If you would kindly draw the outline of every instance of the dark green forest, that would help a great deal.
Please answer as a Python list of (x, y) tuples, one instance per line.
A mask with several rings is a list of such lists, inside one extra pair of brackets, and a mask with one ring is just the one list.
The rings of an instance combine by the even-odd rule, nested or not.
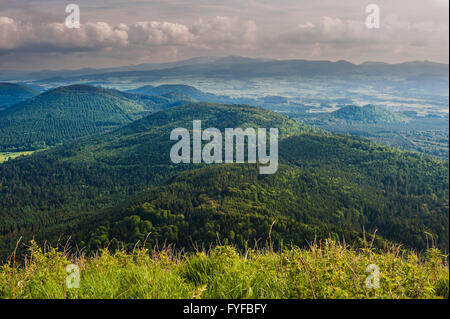
[(159, 96), (148, 96), (137, 94), (125, 93), (120, 91), (95, 87), (86, 85), (71, 85), (50, 90), (42, 94), (14, 105), (0, 112), (0, 151), (24, 151), (41, 149), (81, 137), (117, 128), (158, 110), (194, 101), (192, 98), (179, 93), (169, 93)]
[[(190, 250), (196, 245), (209, 245), (218, 242), (242, 246), (265, 244), (272, 226), (271, 240), (277, 245), (286, 244), (305, 245), (316, 238), (336, 237), (359, 246), (364, 234), (377, 232), (377, 245), (390, 241), (401, 243), (407, 247), (422, 250), (433, 244), (448, 252), (448, 161), (421, 154), (400, 151), (356, 137), (331, 133), (305, 126), (280, 114), (250, 106), (192, 103), (159, 111), (116, 130), (82, 138), (30, 156), (13, 160), (0, 165), (0, 245), (2, 257), (11, 252), (20, 236), (55, 243), (70, 237), (79, 247), (95, 250), (113, 242), (124, 242), (128, 248), (147, 237), (147, 245), (170, 243)], [(170, 162), (170, 131), (177, 127), (191, 128), (193, 119), (202, 119), (203, 128), (216, 127), (223, 131), (227, 127), (278, 127), (280, 132), (279, 150), (280, 168), (276, 174), (266, 176), (258, 174), (257, 165), (228, 164), (224, 165), (186, 164), (175, 165)]]
[(39, 94), (39, 91), (27, 86), (15, 83), (0, 82), (0, 111), (9, 107), (15, 104), (23, 101), (33, 97)]

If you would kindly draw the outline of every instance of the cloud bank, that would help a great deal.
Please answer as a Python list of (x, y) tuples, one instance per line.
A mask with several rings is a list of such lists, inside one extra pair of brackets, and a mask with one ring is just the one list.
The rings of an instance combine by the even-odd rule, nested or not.
[[(344, 59), (357, 63), (368, 60), (395, 62), (410, 60), (432, 60), (440, 62), (448, 62), (448, 13), (443, 13), (448, 7), (448, 0), (409, 1), (403, 0), (392, 2), (380, 0), (381, 13), (381, 29), (368, 29), (365, 25), (365, 6), (355, 0), (337, 6), (334, 1), (325, 0), (322, 6), (309, 2), (295, 2), (283, 0), (275, 2), (250, 0), (240, 5), (237, 0), (224, 0), (220, 2), (198, 0), (194, 2), (190, 0), (180, 1), (173, 0), (149, 2), (137, 0), (126, 2), (114, 0), (100, 7), (97, 0), (81, 0), (82, 18), (80, 29), (67, 29), (64, 23), (65, 13), (58, 16), (54, 12), (65, 12), (56, 2), (19, 0), (15, 2), (5, 1), (6, 5), (0, 16), (0, 68), (24, 67), (38, 64), (52, 68), (86, 66), (110, 66), (148, 62), (157, 62), (209, 55), (243, 55), (257, 57), (323, 59), (335, 60)], [(150, 19), (141, 19), (144, 13), (149, 13)], [(326, 2), (333, 10), (326, 11)], [(49, 9), (43, 14), (42, 8)]]
[(218, 46), (223, 47), (231, 45), (241, 45), (245, 46), (256, 41), (256, 24), (252, 21), (241, 21), (234, 17), (217, 16), (213, 19), (206, 21), (201, 19), (190, 26), (178, 23), (154, 21), (142, 21), (129, 25), (125, 24), (111, 25), (105, 22), (89, 22), (82, 24), (79, 29), (69, 29), (62, 23), (34, 24), (15, 20), (8, 17), (0, 17), (0, 50), (19, 50), (32, 51), (37, 48), (40, 53), (43, 47), (47, 47), (49, 52), (60, 50), (66, 51), (70, 49), (75, 51), (80, 50), (102, 49), (108, 47), (127, 47), (135, 45), (148, 46), (185, 46), (209, 48)]

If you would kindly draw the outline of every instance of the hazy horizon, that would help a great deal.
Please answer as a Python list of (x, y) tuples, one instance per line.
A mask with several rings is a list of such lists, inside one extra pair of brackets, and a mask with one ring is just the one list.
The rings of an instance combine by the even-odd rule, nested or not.
[[(105, 68), (143, 64), (154, 64), (206, 56), (239, 56), (285, 60), (299, 59), (312, 60), (344, 60), (357, 64), (367, 61), (378, 61), (388, 63), (400, 63), (408, 61), (429, 61), (448, 64), (449, 52), (448, 0), (380, 1), (364, 3), (357, 0), (350, 0), (340, 4), (330, 0), (323, 0), (319, 2), (282, 0), (275, 2), (264, 0), (250, 0), (245, 2), (234, 0), (215, 1), (199, 0), (134, 1), (112, 0), (105, 4), (98, 0), (78, 0), (72, 2), (80, 7), (80, 29), (69, 29), (65, 27), (67, 1), (55, 0), (0, 0), (0, 70), (65, 70), (87, 68)], [(375, 3), (380, 8), (380, 28), (367, 28), (365, 22), (368, 15), (365, 7), (370, 3)]]
[(354, 63), (350, 61), (343, 58), (331, 60), (319, 59), (305, 59), (300, 57), (296, 58), (287, 59), (266, 57), (259, 57), (241, 56), (227, 55), (225, 56), (194, 56), (189, 58), (183, 59), (173, 60), (169, 60), (156, 63), (145, 63), (127, 64), (119, 65), (108, 67), (98, 67), (92, 66), (88, 67), (58, 68), (28, 69), (6, 69), (8, 68), (1, 69), (1, 71), (12, 72), (14, 71), (21, 72), (60, 71), (75, 71), (85, 69), (97, 69), (99, 70), (104, 69), (115, 68), (130, 67), (134, 67), (142, 65), (160, 65), (180, 62), (198, 59), (207, 58), (222, 59), (234, 57), (239, 58), (244, 58), (265, 60), (282, 61), (288, 61), (303, 60), (313, 62), (323, 61), (336, 62), (343, 61), (357, 65), (361, 65), (365, 63), (381, 63), (395, 65), (395, 64), (414, 63), (418, 62), (427, 63), (439, 64), (446, 65), (450, 64), (441, 62), (426, 60), (407, 60), (400, 62), (394, 63), (383, 61), (365, 61), (358, 63)]

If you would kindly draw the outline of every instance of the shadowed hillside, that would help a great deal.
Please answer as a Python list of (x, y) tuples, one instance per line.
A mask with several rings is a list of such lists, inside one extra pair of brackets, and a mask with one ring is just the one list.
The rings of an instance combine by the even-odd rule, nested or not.
[(39, 91), (29, 87), (20, 84), (12, 83), (0, 83), (0, 111), (17, 103), (28, 99), (39, 94)]
[(72, 85), (51, 90), (33, 98), (15, 105), (0, 113), (0, 150), (30, 150), (42, 148), (87, 135), (113, 129), (133, 121), (158, 109), (193, 101), (189, 97), (180, 95), (168, 94), (164, 96), (144, 96), (84, 85)]

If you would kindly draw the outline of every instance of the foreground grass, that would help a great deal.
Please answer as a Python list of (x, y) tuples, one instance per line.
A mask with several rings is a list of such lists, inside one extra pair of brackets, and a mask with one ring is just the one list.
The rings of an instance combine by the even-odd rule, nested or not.
[[(81, 254), (69, 257), (55, 249), (49, 249), (44, 252), (33, 241), (22, 266), (16, 266), (12, 256), (11, 262), (0, 267), (0, 298), (448, 298), (449, 284), (448, 264), (438, 250), (432, 249), (421, 255), (410, 252), (402, 252), (396, 247), (377, 254), (370, 248), (355, 251), (333, 241), (329, 240), (322, 243), (312, 245), (309, 249), (289, 248), (280, 253), (273, 253), (269, 250), (248, 250), (244, 255), (238, 254), (234, 248), (222, 245), (210, 251), (186, 255), (167, 249), (161, 251), (140, 249), (128, 254), (122, 251), (111, 253), (104, 249), (94, 256), (86, 257)], [(366, 282), (369, 275), (365, 270), (370, 263), (379, 267), (379, 288), (366, 288)], [(79, 288), (67, 288), (66, 280), (73, 284), (65, 267), (72, 263), (78, 266), (80, 275)], [(70, 277), (77, 273), (72, 271)]]

